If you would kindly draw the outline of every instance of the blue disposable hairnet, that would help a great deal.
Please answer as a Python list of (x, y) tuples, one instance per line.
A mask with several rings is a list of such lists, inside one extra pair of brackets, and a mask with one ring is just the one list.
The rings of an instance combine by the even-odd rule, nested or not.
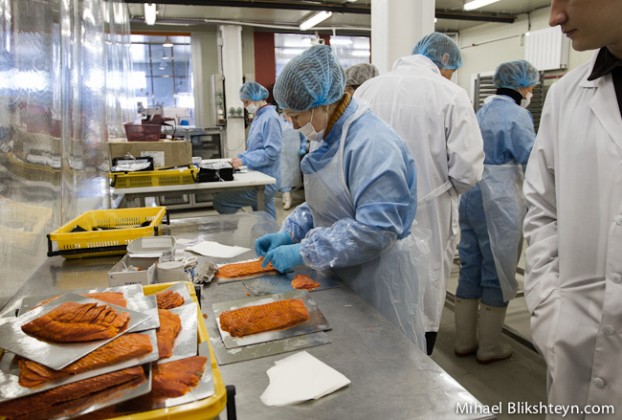
[(379, 71), (373, 64), (365, 63), (361, 63), (348, 67), (345, 71), (346, 79), (345, 86), (358, 86), (362, 84), (369, 79), (370, 79), (379, 75)]
[(413, 49), (413, 54), (418, 54), (426, 56), (431, 60), (441, 69), (447, 69), (454, 70), (460, 68), (463, 63), (459, 47), (449, 36), (438, 32), (434, 32), (422, 38)]
[(241, 86), (239, 94), (241, 100), (257, 101), (264, 100), (269, 96), (268, 90), (264, 87), (258, 83), (254, 82), (246, 82)]
[(499, 65), (496, 70), (493, 79), (496, 87), (501, 88), (508, 88), (516, 90), (520, 88), (533, 86), (539, 83), (539, 71), (531, 64), (525, 60), (518, 60), (516, 61), (506, 62)]
[(330, 47), (321, 44), (313, 46), (292, 59), (283, 69), (276, 81), (273, 92), (276, 100), (280, 108), (300, 112), (323, 105), (332, 104), (340, 99), (344, 93), (345, 83), (345, 75), (343, 69)]

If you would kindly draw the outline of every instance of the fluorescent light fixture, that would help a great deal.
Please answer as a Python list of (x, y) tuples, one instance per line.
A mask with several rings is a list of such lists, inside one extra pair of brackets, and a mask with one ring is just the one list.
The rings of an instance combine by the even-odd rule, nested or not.
[(307, 30), (315, 26), (321, 22), (329, 18), (332, 14), (332, 12), (326, 11), (321, 11), (305, 19), (299, 26), (299, 30), (303, 31)]
[(169, 48), (173, 47), (173, 43), (172, 42), (168, 36), (167, 35), (162, 45), (164, 47)]
[(145, 3), (144, 6), (144, 19), (146, 24), (149, 25), (154, 25), (156, 20), (156, 4), (154, 3)]
[(473, 0), (469, 2), (464, 4), (463, 8), (465, 11), (469, 11), (481, 8), (488, 5), (498, 2), (500, 0)]

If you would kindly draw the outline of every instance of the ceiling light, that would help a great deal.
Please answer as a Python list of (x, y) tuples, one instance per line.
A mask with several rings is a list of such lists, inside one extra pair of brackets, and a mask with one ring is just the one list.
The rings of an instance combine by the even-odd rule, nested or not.
[(156, 4), (154, 3), (145, 3), (144, 6), (144, 19), (146, 24), (149, 25), (153, 25), (155, 24), (157, 11), (156, 10)]
[(463, 8), (465, 11), (469, 11), (474, 10), (497, 2), (500, 0), (473, 0), (469, 2), (464, 4)]
[(167, 35), (162, 45), (164, 47), (169, 48), (173, 47), (173, 43), (172, 42), (168, 36)]
[(321, 22), (329, 18), (332, 14), (332, 12), (326, 11), (321, 11), (305, 19), (299, 26), (299, 30), (303, 31), (307, 30), (315, 26)]

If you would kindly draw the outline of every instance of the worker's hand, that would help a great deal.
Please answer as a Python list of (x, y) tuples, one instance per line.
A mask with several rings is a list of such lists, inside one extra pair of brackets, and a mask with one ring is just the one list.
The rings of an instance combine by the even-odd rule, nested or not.
[(290, 245), (282, 245), (268, 252), (262, 262), (262, 267), (266, 267), (269, 262), (271, 262), (274, 268), (278, 271), (282, 273), (292, 269), (292, 268), (303, 264), (303, 261), (301, 253), (301, 243)]
[(242, 166), (243, 166), (243, 161), (239, 158), (236, 157), (231, 160), (231, 164), (235, 170), (236, 170)]
[(255, 249), (256, 255), (261, 257), (265, 256), (268, 252), (280, 246), (285, 245), (290, 245), (293, 243), (290, 235), (285, 231), (280, 232), (268, 234), (262, 236), (256, 240), (255, 245)]

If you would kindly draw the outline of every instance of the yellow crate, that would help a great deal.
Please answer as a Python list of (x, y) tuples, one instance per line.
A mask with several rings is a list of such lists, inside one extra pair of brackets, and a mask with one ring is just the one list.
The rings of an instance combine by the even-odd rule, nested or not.
[(162, 169), (151, 171), (125, 172), (121, 173), (109, 173), (110, 185), (116, 188), (131, 188), (157, 186), (164, 186), (184, 184), (191, 184), (195, 183), (198, 170), (195, 166), (171, 169)]
[[(166, 215), (168, 224), (169, 222), (166, 207), (146, 207), (142, 208), (130, 208), (88, 211), (47, 235), (48, 239), (48, 256), (62, 255), (66, 258), (77, 258), (93, 256), (120, 255), (125, 253), (127, 244), (132, 240), (142, 237), (159, 235), (160, 225)], [(85, 231), (75, 231), (78, 226)]]
[[(143, 412), (135, 413), (119, 417), (114, 417), (115, 420), (136, 420), (169, 419), (202, 420), (214, 418), (225, 408), (227, 400), (226, 389), (219, 370), (213, 348), (210, 341), (205, 323), (199, 306), (197, 304), (198, 332), (198, 339), (199, 343), (208, 342), (211, 365), (214, 383), (214, 394), (208, 398), (177, 406)], [(142, 287), (146, 296), (157, 293), (174, 285), (176, 283), (162, 283), (160, 284), (146, 285)], [(188, 282), (184, 282), (193, 300), (198, 303), (197, 297), (192, 283)]]

